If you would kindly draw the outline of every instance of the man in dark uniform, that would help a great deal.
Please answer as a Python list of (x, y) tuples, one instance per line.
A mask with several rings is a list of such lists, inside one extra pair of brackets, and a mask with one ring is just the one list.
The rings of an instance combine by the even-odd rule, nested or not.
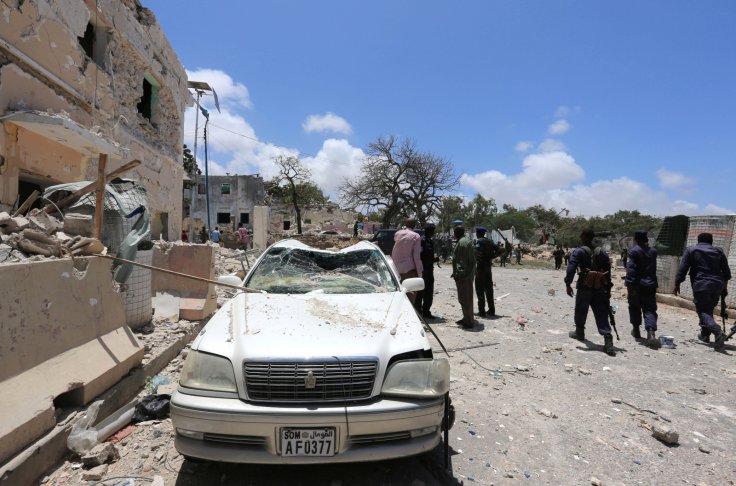
[(585, 341), (584, 329), (589, 307), (592, 308), (599, 334), (604, 336), (604, 351), (610, 355), (615, 355), (608, 315), (611, 264), (608, 255), (602, 249), (593, 247), (594, 232), (588, 229), (583, 231), (580, 235), (582, 246), (575, 249), (571, 255), (564, 280), (567, 294), (572, 298), (575, 294), (572, 288), (572, 283), (577, 269), (580, 273), (576, 286), (577, 292), (574, 311), (575, 331), (570, 331), (569, 336), (580, 341)]
[(622, 264), (624, 268), (627, 268), (628, 253), (628, 249), (625, 247), (624, 247), (621, 252), (621, 256)]
[(439, 258), (435, 255), (433, 238), (435, 233), (435, 225), (431, 223), (424, 224), (424, 234), (421, 239), (421, 251), (420, 256), (423, 266), (423, 272), (422, 277), (425, 283), (424, 289), (418, 293), (415, 302), (415, 309), (425, 318), (434, 318), (430, 310), (433, 302), (434, 286), (434, 277), (433, 273), (434, 263), (438, 262)]
[(725, 295), (727, 282), (732, 277), (726, 256), (721, 249), (713, 246), (713, 236), (709, 233), (701, 233), (697, 238), (698, 243), (686, 249), (683, 255), (676, 277), (675, 295), (680, 293), (680, 285), (689, 271), (696, 311), (699, 317), (701, 331), (697, 338), (704, 342), (710, 342), (710, 335), (714, 333), (715, 339), (714, 350), (722, 350), (725, 345), (725, 335), (713, 317), (713, 311), (719, 300), (721, 294)]
[(563, 258), (565, 253), (561, 245), (558, 245), (554, 252), (553, 253), (555, 268), (555, 270), (559, 270), (561, 267)]
[(522, 253), (522, 248), (520, 243), (518, 243), (516, 249), (516, 261), (517, 265), (521, 265)]
[(636, 231), (634, 235), (635, 246), (628, 250), (626, 271), (625, 284), (627, 288), (627, 294), (630, 322), (632, 326), (631, 335), (637, 340), (641, 339), (640, 327), (642, 323), (642, 315), (647, 335), (646, 344), (652, 348), (659, 348), (659, 342), (656, 337), (657, 325), (657, 314), (656, 291), (658, 285), (656, 273), (656, 265), (657, 253), (655, 249), (650, 247), (648, 243), (648, 236), (646, 231)]
[(512, 264), (512, 250), (513, 248), (511, 243), (507, 240), (506, 240), (504, 245), (505, 249), (505, 255), (506, 261), (509, 265)]
[(463, 318), (455, 322), (470, 330), (474, 327), (473, 308), (473, 280), (476, 268), (475, 253), (472, 240), (465, 235), (465, 230), (463, 226), (458, 226), (454, 228), (454, 235), (457, 242), (454, 249), (452, 262), (453, 270), (451, 277), (455, 280), (458, 297), (458, 302), (462, 307)]
[[(491, 316), (495, 316), (495, 306), (492, 275), (492, 260), (497, 256), (499, 252), (498, 248), (493, 241), (485, 237), (487, 231), (485, 227), (476, 227), (476, 234), (477, 238), (475, 244), (476, 263), (475, 286), (475, 290), (478, 301), (479, 309), (478, 315), (482, 317)], [(488, 303), (488, 313), (485, 309), (486, 299)]]

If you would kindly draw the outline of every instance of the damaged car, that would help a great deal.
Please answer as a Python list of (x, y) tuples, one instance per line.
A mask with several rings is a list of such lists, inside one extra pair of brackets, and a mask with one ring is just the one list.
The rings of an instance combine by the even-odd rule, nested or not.
[(180, 453), (190, 459), (250, 463), (303, 464), (372, 461), (409, 456), (428, 452), (439, 444), (444, 424), (449, 424), (449, 364), (446, 358), (434, 357), (424, 328), (406, 294), (424, 289), (421, 277), (401, 282), (391, 261), (373, 244), (365, 241), (338, 251), (319, 250), (292, 239), (274, 244), (261, 255), (241, 284), (246, 288), (233, 296), (213, 317), (194, 340), (181, 372), (178, 388), (171, 398), (171, 416), (176, 433), (175, 446)]

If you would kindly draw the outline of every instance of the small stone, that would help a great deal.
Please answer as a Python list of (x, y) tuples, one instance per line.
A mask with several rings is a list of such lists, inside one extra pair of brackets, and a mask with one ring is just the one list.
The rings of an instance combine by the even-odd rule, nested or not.
[(150, 486), (165, 486), (165, 481), (163, 477), (159, 475), (154, 475), (153, 480)]
[(601, 369), (604, 371), (611, 371), (611, 368), (607, 366), (605, 366)]
[(580, 374), (585, 375), (591, 375), (592, 373), (593, 372), (587, 369), (581, 368), (580, 367), (579, 372)]
[(673, 429), (669, 427), (657, 424), (652, 427), (652, 433), (654, 437), (663, 442), (669, 444), (678, 444), (679, 438), (679, 434)]
[(704, 445), (700, 445), (698, 449), (702, 452), (706, 454), (710, 454), (711, 452), (711, 450), (705, 446)]
[(507, 478), (514, 478), (514, 475), (511, 473), (506, 473), (505, 476)]
[(44, 476), (42, 480), (41, 479), (41, 484), (44, 484), (49, 482), (51, 478), (48, 476)]
[(100, 481), (104, 477), (107, 472), (108, 465), (102, 464), (82, 473), (82, 481)]
[(542, 352), (545, 353), (549, 353), (552, 351), (547, 347), (546, 346), (542, 348)]
[(621, 404), (622, 402), (622, 400), (618, 398), (612, 398), (611, 401), (612, 403), (617, 404)]
[(525, 365), (517, 365), (516, 368), (516, 370), (520, 371), (525, 372), (529, 371), (529, 367)]
[(602, 486), (603, 482), (602, 484), (601, 480), (594, 476), (590, 478), (590, 480), (591, 486)]
[(539, 414), (549, 418), (557, 418), (557, 415), (547, 409), (543, 408), (537, 410), (537, 414), (538, 412)]

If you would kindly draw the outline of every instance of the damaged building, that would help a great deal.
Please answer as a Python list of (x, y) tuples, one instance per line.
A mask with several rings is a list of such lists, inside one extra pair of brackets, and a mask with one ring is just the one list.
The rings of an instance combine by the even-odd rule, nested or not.
[(135, 158), (143, 163), (125, 175), (143, 185), (149, 194), (152, 236), (176, 239), (180, 235), (182, 216), (181, 182), (185, 174), (181, 163), (184, 109), (190, 101), (185, 71), (153, 15), (136, 0), (67, 0), (61, 3), (50, 0), (0, 0), (0, 7), (0, 153), (0, 211), (12, 212), (32, 193), (56, 184), (97, 179), (99, 154), (107, 154), (107, 171), (113, 170)]

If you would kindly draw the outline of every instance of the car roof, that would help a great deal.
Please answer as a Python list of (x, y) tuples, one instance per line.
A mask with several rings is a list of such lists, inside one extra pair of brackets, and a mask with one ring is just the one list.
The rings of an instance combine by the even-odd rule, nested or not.
[(327, 253), (345, 253), (353, 251), (366, 250), (377, 250), (376, 246), (366, 241), (361, 241), (355, 244), (337, 251), (325, 249), (322, 249), (310, 246), (298, 240), (292, 239), (286, 239), (276, 243), (271, 247), (301, 249)]

